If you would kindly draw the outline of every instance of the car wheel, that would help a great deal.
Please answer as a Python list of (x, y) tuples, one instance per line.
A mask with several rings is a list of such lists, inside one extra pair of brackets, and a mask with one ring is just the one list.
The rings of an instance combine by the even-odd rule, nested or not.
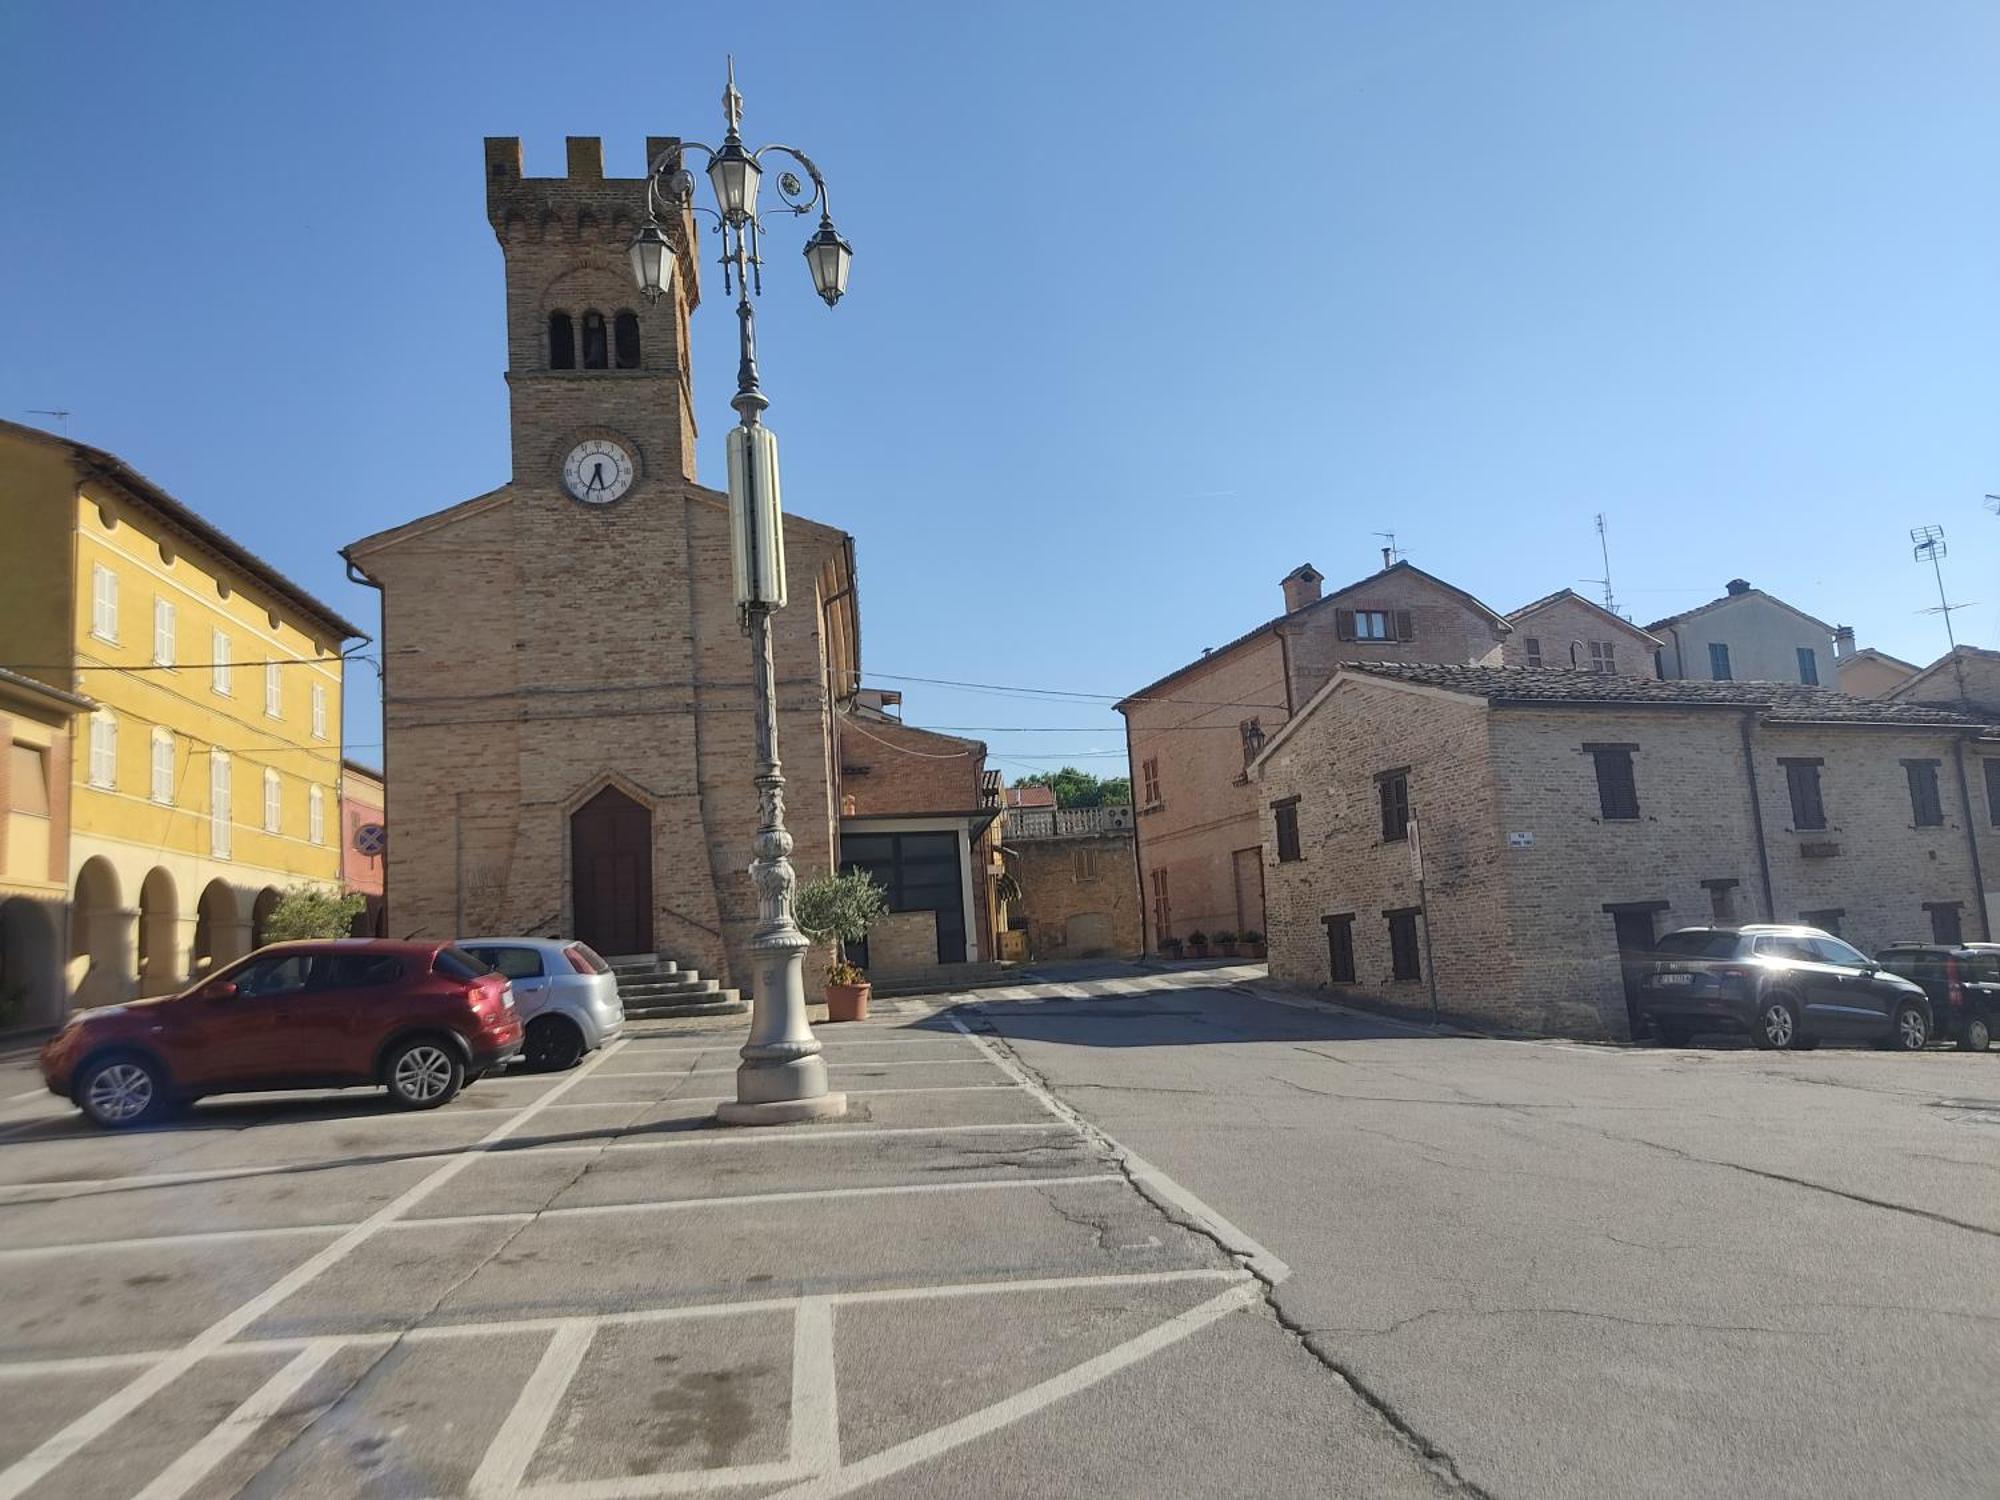
[(1791, 1050), (1801, 1041), (1797, 1009), (1788, 998), (1771, 995), (1763, 1001), (1750, 1029), (1751, 1039), (1756, 1047), (1767, 1050)]
[(1929, 1040), (1929, 1026), (1921, 1010), (1914, 1005), (1906, 1004), (1897, 1009), (1892, 1030), (1886, 1044), (1892, 1050), (1910, 1052), (1922, 1051)]
[(524, 1042), (524, 1059), (532, 1071), (561, 1071), (574, 1067), (583, 1055), (585, 1039), (573, 1022), (557, 1016), (538, 1017), (528, 1025)]
[(1961, 1050), (1980, 1052), (1988, 1051), (1991, 1041), (1990, 1023), (1983, 1017), (1971, 1017), (1966, 1023), (1959, 1037), (1958, 1045)]
[(94, 1059), (79, 1072), (74, 1087), (74, 1100), (90, 1120), (104, 1128), (128, 1128), (162, 1118), (172, 1107), (164, 1071), (154, 1061), (133, 1053), (116, 1053)]
[(389, 1055), (384, 1066), (384, 1082), (392, 1099), (404, 1108), (415, 1109), (436, 1108), (450, 1101), (462, 1088), (465, 1077), (464, 1065), (456, 1050), (450, 1043), (438, 1038), (420, 1037), (401, 1043)]

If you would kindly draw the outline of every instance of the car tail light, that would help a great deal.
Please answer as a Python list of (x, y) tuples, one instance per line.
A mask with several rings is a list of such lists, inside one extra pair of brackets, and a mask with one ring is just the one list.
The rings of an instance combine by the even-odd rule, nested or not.
[(1944, 962), (1947, 1004), (1953, 1008), (1962, 1008), (1966, 1002), (1957, 959), (1947, 956)]
[(580, 974), (589, 975), (596, 972), (576, 947), (572, 946), (564, 949), (564, 956), (574, 971)]

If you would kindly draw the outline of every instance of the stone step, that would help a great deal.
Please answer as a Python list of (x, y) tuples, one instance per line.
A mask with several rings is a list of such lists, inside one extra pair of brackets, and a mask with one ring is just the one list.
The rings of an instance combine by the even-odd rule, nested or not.
[(711, 991), (717, 988), (717, 980), (702, 978), (696, 971), (687, 971), (669, 979), (638, 982), (619, 980), (620, 997), (627, 1002)]
[(639, 963), (611, 964), (612, 972), (618, 979), (636, 978), (671, 975), (681, 971), (677, 962), (668, 960)]
[(746, 1014), (750, 1008), (736, 989), (718, 989), (694, 1002), (635, 1005), (628, 1004), (625, 1009), (626, 1021)]

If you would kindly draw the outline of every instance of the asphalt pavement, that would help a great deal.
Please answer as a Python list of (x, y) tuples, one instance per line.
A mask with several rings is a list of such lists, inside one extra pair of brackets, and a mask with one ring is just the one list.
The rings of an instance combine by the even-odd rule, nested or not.
[(1256, 1241), (1289, 1272), (1268, 1294), (1283, 1323), (1471, 1492), (1509, 1496), (1996, 1495), (2000, 1479), (2000, 1056), (1936, 1050), (1914, 1056), (1833, 1047), (1787, 1056), (1725, 1046), (1675, 1051), (1446, 1036), (1274, 992), (1265, 1000), (1231, 989), (1121, 993), (1117, 982), (984, 994), (970, 1008), (1050, 1092)]

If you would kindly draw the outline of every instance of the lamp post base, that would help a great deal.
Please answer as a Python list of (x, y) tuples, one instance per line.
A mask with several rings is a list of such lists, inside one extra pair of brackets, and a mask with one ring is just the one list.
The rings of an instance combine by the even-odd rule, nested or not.
[(720, 1124), (735, 1126), (777, 1125), (844, 1117), (848, 1108), (845, 1093), (823, 1093), (814, 1097), (776, 1100), (759, 1103), (732, 1101), (717, 1105), (716, 1118)]

